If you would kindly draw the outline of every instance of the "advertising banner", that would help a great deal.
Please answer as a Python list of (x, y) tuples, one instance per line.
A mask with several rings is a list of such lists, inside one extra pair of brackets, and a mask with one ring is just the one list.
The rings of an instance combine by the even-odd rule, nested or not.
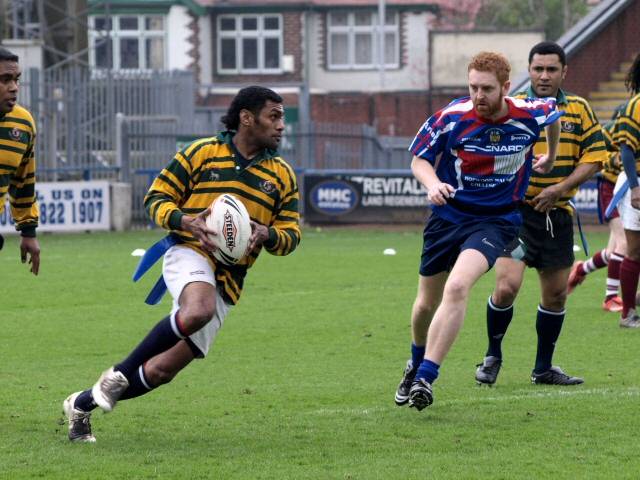
[[(404, 223), (424, 223), (430, 212), (427, 202), (426, 191), (409, 171), (308, 171), (304, 173), (304, 217), (306, 222), (312, 224)], [(597, 181), (591, 180), (583, 184), (574, 198), (574, 202), (584, 224), (598, 224), (597, 209)]]
[[(37, 232), (62, 232), (73, 231), (110, 230), (110, 196), (109, 181), (88, 181), (86, 182), (64, 182), (36, 183), (37, 199), (40, 215)], [(9, 206), (9, 200), (7, 195), (4, 211), (0, 215), (0, 233), (17, 233), (15, 229)]]
[(426, 191), (409, 171), (364, 172), (360, 171), (328, 172), (308, 172), (304, 173), (305, 221), (309, 223), (341, 223), (345, 224), (360, 223), (422, 223), (428, 214)]

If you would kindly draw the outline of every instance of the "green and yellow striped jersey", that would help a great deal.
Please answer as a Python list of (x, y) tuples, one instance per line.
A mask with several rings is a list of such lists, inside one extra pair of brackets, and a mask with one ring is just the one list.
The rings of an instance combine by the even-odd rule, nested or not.
[(15, 222), (16, 229), (26, 236), (35, 236), (35, 229), (38, 224), (38, 210), (36, 202), (35, 181), (35, 157), (34, 153), (36, 132), (35, 122), (28, 110), (16, 104), (12, 110), (0, 118), (0, 213), (4, 210), (5, 202), (5, 195), (9, 194), (11, 214)]
[[(591, 108), (583, 98), (559, 90), (557, 97), (558, 109), (564, 111), (561, 119), (561, 132), (557, 156), (552, 170), (546, 174), (542, 174), (532, 171), (528, 187), (525, 196), (525, 201), (530, 201), (546, 187), (557, 184), (569, 176), (575, 169), (578, 164), (589, 163), (605, 163), (608, 157), (603, 136), (603, 130)], [(577, 192), (577, 186), (556, 202), (555, 207), (563, 208), (573, 214), (573, 209), (567, 204)], [(534, 155), (547, 153), (546, 135), (544, 130), (534, 147)], [(536, 98), (535, 92), (531, 88), (514, 96), (517, 98)]]
[(615, 130), (613, 137), (614, 144), (619, 147), (621, 143), (626, 143), (634, 152), (636, 160), (636, 168), (640, 173), (640, 93), (631, 98), (625, 108), (620, 114), (616, 120)]
[(144, 200), (146, 210), (156, 224), (177, 234), (184, 243), (207, 256), (214, 268), (217, 283), (225, 300), (235, 305), (239, 299), (247, 269), (254, 264), (262, 248), (257, 248), (236, 265), (228, 266), (219, 262), (188, 232), (180, 230), (182, 215), (196, 215), (209, 207), (218, 196), (224, 193), (231, 193), (242, 201), (253, 220), (269, 227), (269, 238), (263, 245), (268, 252), (277, 255), (287, 255), (297, 247), (301, 238), (298, 209), (299, 195), (295, 174), (290, 166), (273, 150), (265, 150), (244, 169), (237, 161), (231, 145), (232, 133), (224, 132), (216, 136), (197, 140), (176, 154), (173, 160), (158, 174)]
[(601, 172), (603, 178), (612, 183), (616, 183), (618, 175), (619, 175), (623, 168), (619, 156), (619, 150), (613, 142), (613, 135), (615, 126), (615, 122), (609, 122), (608, 124), (603, 126), (604, 139), (607, 150), (608, 156), (606, 163), (605, 163)]

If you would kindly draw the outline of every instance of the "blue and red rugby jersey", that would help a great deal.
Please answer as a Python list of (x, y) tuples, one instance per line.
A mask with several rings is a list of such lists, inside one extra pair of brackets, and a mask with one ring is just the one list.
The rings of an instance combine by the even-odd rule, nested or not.
[(474, 110), (470, 97), (463, 97), (453, 101), (446, 107), (427, 119), (415, 137), (409, 149), (412, 154), (427, 161), (433, 166), (440, 181), (451, 185), (457, 190), (444, 206), (433, 206), (433, 213), (452, 223), (460, 223), (483, 216), (488, 217), (501, 217), (517, 225), (522, 221), (516, 207), (524, 196), (532, 169), (533, 147), (545, 126), (554, 122), (563, 113), (557, 110), (555, 99), (517, 99), (505, 96), (509, 109), (507, 116), (493, 122), (478, 116)]

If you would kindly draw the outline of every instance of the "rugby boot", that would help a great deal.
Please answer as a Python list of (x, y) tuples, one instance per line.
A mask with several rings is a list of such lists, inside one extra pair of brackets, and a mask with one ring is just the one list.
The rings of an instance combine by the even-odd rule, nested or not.
[(66, 398), (63, 403), (63, 413), (67, 419), (69, 432), (68, 433), (69, 440), (73, 442), (77, 442), (94, 443), (96, 440), (92, 433), (90, 421), (91, 412), (85, 412), (74, 407), (76, 399), (81, 392), (75, 392)]

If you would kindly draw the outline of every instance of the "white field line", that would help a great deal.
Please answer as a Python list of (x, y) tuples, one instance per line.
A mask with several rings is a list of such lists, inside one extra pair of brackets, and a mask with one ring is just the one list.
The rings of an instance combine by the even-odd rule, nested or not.
[[(513, 394), (484, 396), (480, 395), (457, 399), (438, 401), (436, 396), (435, 402), (440, 406), (455, 406), (460, 405), (499, 402), (505, 402), (532, 399), (539, 399), (550, 398), (554, 399), (570, 397), (591, 396), (599, 396), (611, 398), (627, 398), (640, 396), (640, 387), (631, 387), (624, 389), (596, 388), (584, 389), (578, 387), (570, 390), (562, 389), (553, 389), (542, 391), (531, 391), (521, 390), (517, 391)], [(351, 408), (321, 409), (310, 412), (313, 415), (324, 416), (343, 415), (366, 416), (383, 412), (397, 408), (390, 401), (389, 405), (363, 409)]]

